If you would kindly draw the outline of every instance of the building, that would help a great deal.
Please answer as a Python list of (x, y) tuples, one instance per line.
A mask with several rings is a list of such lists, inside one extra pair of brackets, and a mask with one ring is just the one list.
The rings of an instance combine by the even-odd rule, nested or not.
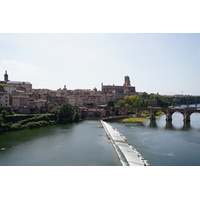
[(6, 108), (10, 106), (10, 101), (9, 103), (10, 99), (9, 94), (8, 94), (4, 92), (0, 92), (0, 107), (2, 108)]
[[(28, 92), (32, 91), (32, 84), (29, 82), (15, 81), (8, 81), (7, 84), (10, 89), (10, 91), (15, 90), (15, 89), (18, 90), (22, 90), (26, 92)], [(5, 91), (7, 87), (6, 85), (5, 89)]]
[(8, 93), (10, 94), (15, 90), (21, 90), (27, 92), (33, 91), (32, 90), (32, 84), (30, 82), (18, 81), (11, 81), (8, 79), (8, 75), (6, 70), (4, 76), (4, 81), (0, 81), (0, 83), (3, 83), (7, 85), (4, 86), (4, 90)]
[(111, 92), (123, 94), (131, 94), (136, 93), (135, 87), (133, 86), (131, 86), (129, 76), (125, 76), (125, 80), (123, 86), (115, 86), (114, 84), (112, 85), (103, 85), (103, 82), (102, 85), (102, 92)]
[(28, 108), (28, 107), (30, 103), (30, 97), (25, 95), (24, 96), (20, 96), (21, 95), (17, 96), (12, 96), (11, 101), (11, 107), (16, 108)]
[(147, 100), (147, 105), (153, 107), (157, 107), (157, 99), (153, 99), (155, 100)]

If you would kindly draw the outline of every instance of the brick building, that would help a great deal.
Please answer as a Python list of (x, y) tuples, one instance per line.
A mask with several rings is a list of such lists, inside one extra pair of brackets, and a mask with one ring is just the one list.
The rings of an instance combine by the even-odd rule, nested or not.
[(103, 85), (103, 82), (102, 85), (102, 92), (113, 92), (118, 93), (131, 94), (136, 93), (135, 87), (133, 86), (131, 86), (129, 76), (125, 76), (124, 79), (125, 77), (124, 85), (122, 86), (117, 86), (113, 84), (114, 85)]

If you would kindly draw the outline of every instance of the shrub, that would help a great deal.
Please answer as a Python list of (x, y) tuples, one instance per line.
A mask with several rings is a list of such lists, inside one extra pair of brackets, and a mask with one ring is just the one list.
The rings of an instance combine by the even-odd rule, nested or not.
[(26, 128), (31, 128), (29, 129), (42, 127), (44, 126), (48, 126), (50, 124), (48, 122), (44, 121), (40, 121), (38, 122), (30, 122), (25, 125)]
[(20, 130), (22, 127), (20, 123), (17, 123), (13, 124), (10, 126), (11, 130), (15, 130), (13, 131), (17, 130)]

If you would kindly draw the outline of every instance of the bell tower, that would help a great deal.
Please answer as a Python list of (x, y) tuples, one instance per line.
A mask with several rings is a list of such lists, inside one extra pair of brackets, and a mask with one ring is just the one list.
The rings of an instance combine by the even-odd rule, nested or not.
[(125, 76), (125, 80), (124, 85), (126, 87), (131, 86), (129, 76)]
[(6, 82), (10, 81), (8, 79), (8, 75), (6, 70), (4, 76), (4, 81)]

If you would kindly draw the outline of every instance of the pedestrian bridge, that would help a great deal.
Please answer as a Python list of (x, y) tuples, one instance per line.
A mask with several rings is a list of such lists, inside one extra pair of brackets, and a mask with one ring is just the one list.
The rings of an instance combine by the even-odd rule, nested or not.
[(127, 116), (128, 116), (129, 111), (132, 111), (136, 116), (137, 117), (141, 117), (143, 111), (147, 111), (150, 115), (150, 120), (155, 120), (156, 118), (156, 114), (158, 111), (162, 111), (166, 116), (166, 120), (168, 121), (172, 121), (172, 117), (173, 113), (178, 112), (182, 114), (185, 122), (189, 122), (190, 120), (190, 116), (194, 113), (200, 113), (200, 110), (192, 109), (177, 109), (171, 108), (173, 109), (167, 108), (142, 108), (124, 107), (106, 107), (104, 108), (105, 114), (104, 118), (105, 117), (114, 117), (118, 115), (126, 117)]

